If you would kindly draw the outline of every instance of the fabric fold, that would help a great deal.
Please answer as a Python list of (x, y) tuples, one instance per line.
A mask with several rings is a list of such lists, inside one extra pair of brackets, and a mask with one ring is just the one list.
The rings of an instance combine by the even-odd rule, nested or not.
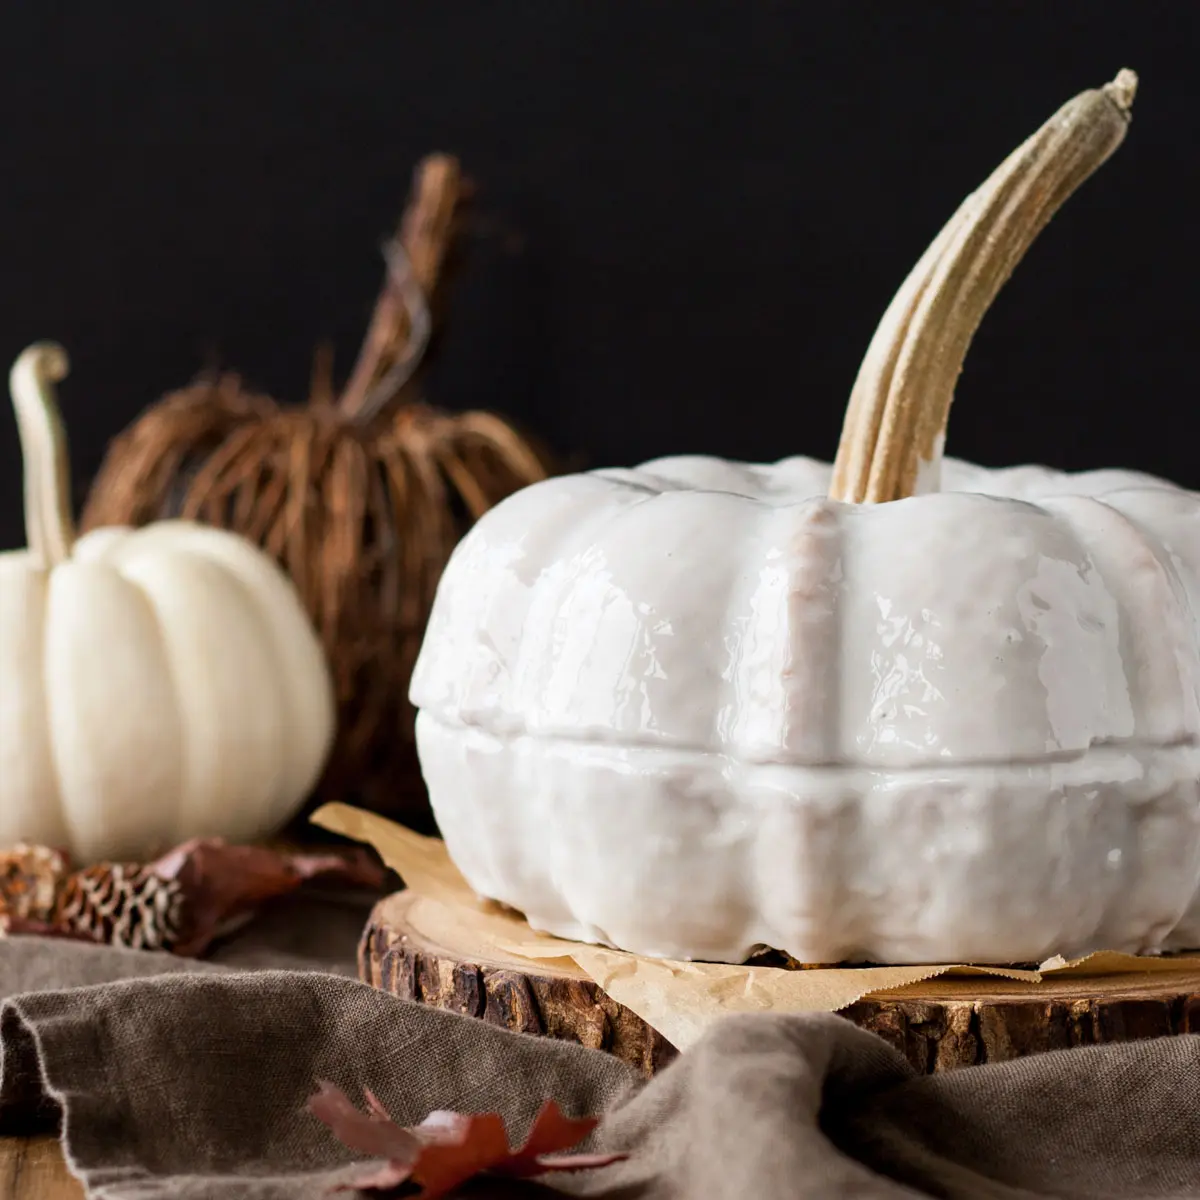
[(480, 1181), (464, 1194), (519, 1197), (567, 1193), (613, 1200), (788, 1200), (810, 1198), (985, 1200), (1193, 1200), (1200, 1195), (1200, 1035), (1091, 1047), (921, 1077), (887, 1043), (832, 1014), (727, 1017), (649, 1084), (613, 1057), (569, 1043), (511, 1033), (479, 1020), (399, 1000), (353, 979), (353, 936), (365, 913), (310, 902), (275, 914), (224, 945), (208, 963), (34, 939), (0, 942), (0, 1136), (61, 1130), (68, 1162), (93, 1196), (109, 1200), (317, 1200), (364, 1168), (304, 1106), (319, 1079), (329, 1080), (358, 1102), (368, 1086), (400, 1124), (417, 1124), (433, 1109), (501, 1113), (512, 1141), (521, 1141), (543, 1101), (553, 1098), (569, 1116), (606, 1115), (586, 1149), (624, 1151), (629, 1159), (586, 1175), (548, 1177), (544, 1183)]

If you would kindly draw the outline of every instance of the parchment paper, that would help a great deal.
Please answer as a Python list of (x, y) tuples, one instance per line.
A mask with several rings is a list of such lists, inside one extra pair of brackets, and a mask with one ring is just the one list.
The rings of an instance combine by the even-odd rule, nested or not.
[(725, 1014), (753, 1012), (836, 1012), (863, 998), (896, 991), (937, 977), (996, 976), (1035, 989), (1051, 976), (1088, 977), (1095, 995), (1128, 990), (1131, 976), (1169, 973), (1200, 980), (1200, 957), (1143, 957), (1102, 950), (1077, 960), (1050, 959), (1036, 970), (964, 964), (791, 969), (655, 959), (557, 938), (534, 931), (520, 915), (477, 897), (451, 860), (441, 840), (422, 836), (375, 814), (336, 802), (322, 807), (310, 819), (323, 828), (372, 846), (413, 892), (448, 909), (447, 918), (468, 931), (475, 946), (492, 946), (498, 957), (525, 960), (532, 969), (546, 960), (570, 960), (618, 1003), (631, 1010), (681, 1050), (693, 1044), (713, 1021)]

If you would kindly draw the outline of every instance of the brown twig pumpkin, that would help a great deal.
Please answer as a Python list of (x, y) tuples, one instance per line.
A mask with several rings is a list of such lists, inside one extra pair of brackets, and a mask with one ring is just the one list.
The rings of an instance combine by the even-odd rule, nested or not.
[(387, 248), (388, 271), (360, 356), (340, 396), (335, 397), (328, 354), (319, 356), (308, 405), (290, 408), (249, 390), (233, 375), (205, 378), (162, 399), (113, 442), (91, 490), (83, 516), (84, 526), (138, 525), (174, 514), (232, 529), (267, 549), (292, 575), (325, 644), (335, 676), (339, 710), (339, 737), (321, 788), (323, 797), (349, 798), (420, 825), (428, 816), (416, 764), (406, 686), (445, 559), (469, 524), (506, 495), (546, 475), (545, 458), (504, 420), (483, 411), (448, 415), (420, 401), (418, 371), (431, 331), (430, 305), (435, 302), (469, 189), (454, 158), (436, 154), (420, 164), (398, 235)]

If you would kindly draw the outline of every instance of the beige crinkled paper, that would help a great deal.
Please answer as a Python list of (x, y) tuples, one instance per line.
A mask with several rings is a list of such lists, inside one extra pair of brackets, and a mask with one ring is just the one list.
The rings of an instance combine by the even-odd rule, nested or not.
[(317, 826), (372, 846), (414, 893), (445, 908), (446, 920), (469, 935), (474, 946), (491, 946), (499, 958), (519, 957), (535, 962), (569, 959), (615, 1001), (635, 1013), (681, 1050), (692, 1044), (713, 1021), (724, 1014), (755, 1012), (836, 1012), (862, 999), (941, 977), (989, 976), (1036, 989), (1047, 976), (1083, 976), (1094, 980), (1093, 994), (1128, 990), (1130, 975), (1171, 972), (1195, 976), (1200, 974), (1200, 958), (1141, 957), (1104, 950), (1071, 962), (1056, 956), (1036, 970), (963, 964), (827, 968), (805, 970), (655, 959), (593, 945), (567, 941), (534, 931), (520, 915), (478, 899), (449, 857), (443, 841), (418, 834), (380, 816), (342, 803), (323, 805), (311, 818)]

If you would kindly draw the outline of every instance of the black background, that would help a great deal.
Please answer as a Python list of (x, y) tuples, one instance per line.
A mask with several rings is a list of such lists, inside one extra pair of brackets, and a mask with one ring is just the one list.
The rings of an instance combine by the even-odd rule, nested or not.
[[(1142, 83), (1129, 140), (1057, 217), (1003, 293), (974, 343), (951, 420), (950, 451), (988, 463), (1039, 460), (1065, 467), (1129, 464), (1200, 487), (1193, 426), (1200, 256), (1200, 3), (778, 3), (394, 0), (384, 3), (29, 2), (4, 4), (0, 24), (0, 358), (8, 363), (27, 341), (52, 336), (68, 345), (74, 370), (62, 393), (79, 489), (96, 469), (107, 440), (158, 395), (211, 364), (229, 365), (280, 398), (304, 398), (314, 344), (330, 336), (348, 369), (380, 277), (379, 245), (400, 209), (415, 161), (431, 148), (456, 151), (481, 188), (480, 212), (429, 391), (440, 404), (502, 409), (595, 466), (690, 450), (763, 459), (799, 452), (831, 456), (857, 363), (892, 292), (959, 200), (1066, 98), (1133, 66)], [(0, 547), (21, 543), (19, 460), (12, 424), (0, 420)]]

